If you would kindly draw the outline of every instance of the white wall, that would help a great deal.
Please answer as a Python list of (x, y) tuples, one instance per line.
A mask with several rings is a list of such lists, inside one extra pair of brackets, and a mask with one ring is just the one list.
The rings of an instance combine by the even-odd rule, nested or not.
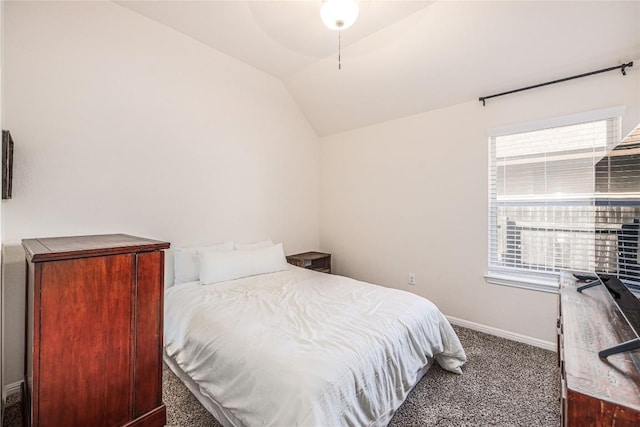
[[(556, 295), (484, 283), (488, 254), (488, 129), (620, 105), (628, 106), (622, 122), (625, 134), (638, 124), (640, 117), (640, 67), (634, 67), (625, 78), (619, 72), (604, 74), (488, 101), (485, 108), (477, 100), (328, 137), (321, 138), (321, 249), (332, 252), (336, 273), (415, 292), (430, 299), (447, 315), (545, 341), (555, 341)], [(416, 286), (407, 286), (408, 272), (416, 273)]]
[(319, 166), (318, 139), (280, 81), (163, 26), (110, 2), (7, 2), (5, 14), (4, 126), (11, 130), (15, 143), (13, 199), (4, 203), (4, 241), (8, 246), (6, 263), (6, 384), (21, 379), (24, 313), (24, 254), (19, 242), (26, 237), (122, 232), (170, 241), (174, 247), (212, 243), (229, 239), (252, 241), (268, 237), (283, 242), (288, 253), (317, 248), (319, 237)]

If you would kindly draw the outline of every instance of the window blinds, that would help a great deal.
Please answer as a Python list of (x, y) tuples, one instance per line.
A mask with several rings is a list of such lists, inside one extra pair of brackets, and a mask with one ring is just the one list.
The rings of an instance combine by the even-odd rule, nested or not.
[(640, 127), (638, 127), (609, 153), (596, 165), (595, 224), (596, 233), (595, 248), (596, 262), (595, 271), (612, 274), (636, 286), (640, 286), (640, 254), (638, 250), (640, 221)]
[[(494, 137), (490, 138), (489, 203), (489, 274), (501, 274), (552, 279), (557, 281), (559, 270), (600, 271), (629, 276), (639, 274), (637, 248), (637, 221), (640, 216), (640, 161), (639, 138), (619, 143), (619, 117)], [(635, 229), (635, 242), (632, 237)]]

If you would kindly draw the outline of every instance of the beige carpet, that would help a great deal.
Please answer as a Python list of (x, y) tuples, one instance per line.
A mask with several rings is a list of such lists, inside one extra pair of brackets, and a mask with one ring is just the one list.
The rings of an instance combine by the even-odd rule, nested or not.
[[(435, 365), (413, 390), (395, 415), (389, 427), (423, 426), (560, 426), (559, 408), (559, 372), (555, 353), (463, 328), (455, 327), (469, 358), (462, 376), (449, 373)], [(167, 407), (167, 425), (177, 427), (221, 426), (218, 422), (206, 411), (173, 373), (165, 366), (163, 385), (163, 399)], [(5, 411), (4, 426), (16, 427), (21, 425), (19, 406), (16, 396), (12, 396)]]

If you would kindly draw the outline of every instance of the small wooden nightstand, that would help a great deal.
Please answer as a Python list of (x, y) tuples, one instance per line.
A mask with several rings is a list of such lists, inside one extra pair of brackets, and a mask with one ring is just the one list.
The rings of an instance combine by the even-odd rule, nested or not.
[(305, 252), (292, 255), (286, 257), (288, 263), (300, 267), (326, 273), (331, 273), (331, 254), (318, 252)]

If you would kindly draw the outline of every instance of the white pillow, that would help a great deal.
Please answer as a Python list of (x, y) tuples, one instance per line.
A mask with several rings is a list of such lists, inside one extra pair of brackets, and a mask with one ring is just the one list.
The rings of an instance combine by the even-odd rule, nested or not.
[(242, 250), (246, 251), (250, 250), (261, 249), (273, 246), (274, 244), (271, 239), (266, 239), (268, 240), (254, 242), (250, 243), (234, 243), (234, 250)]
[(198, 253), (200, 269), (200, 284), (205, 285), (251, 276), (285, 270), (288, 268), (282, 243), (265, 248), (249, 250), (236, 250), (232, 252), (214, 252), (210, 251)]
[(230, 241), (211, 246), (184, 248), (178, 248), (173, 251), (174, 271), (174, 284), (179, 284), (199, 280), (199, 269), (198, 252), (214, 251), (221, 252), (231, 252), (233, 249), (233, 241)]

